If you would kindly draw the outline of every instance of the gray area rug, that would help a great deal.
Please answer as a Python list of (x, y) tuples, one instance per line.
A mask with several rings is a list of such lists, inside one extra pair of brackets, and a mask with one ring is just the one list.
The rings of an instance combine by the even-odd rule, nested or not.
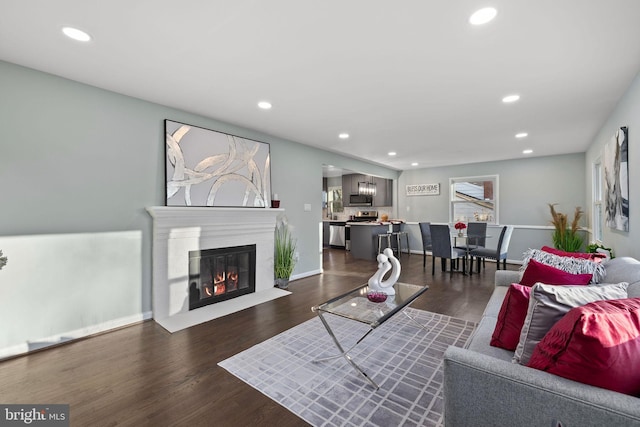
[[(421, 310), (407, 308), (407, 313), (429, 330), (422, 329), (401, 312), (379, 327), (349, 353), (353, 359), (381, 388), (377, 391), (341, 357), (327, 362), (313, 363), (315, 359), (336, 355), (338, 351), (326, 330), (318, 318), (314, 318), (219, 363), (219, 365), (314, 426), (443, 426), (443, 354), (449, 345), (462, 347), (476, 327), (475, 323)], [(365, 324), (326, 314), (327, 320), (345, 349), (350, 347), (369, 329)]]

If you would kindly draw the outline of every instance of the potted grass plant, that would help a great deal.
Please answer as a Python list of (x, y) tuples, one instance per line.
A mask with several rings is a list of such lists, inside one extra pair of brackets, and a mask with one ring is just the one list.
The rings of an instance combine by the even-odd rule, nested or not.
[(3, 253), (1, 249), (0, 251), (0, 270), (6, 265), (8, 260), (6, 256), (3, 256)]
[(288, 287), (290, 277), (295, 265), (296, 242), (292, 235), (290, 228), (285, 218), (282, 218), (278, 223), (276, 227), (275, 236), (274, 272), (275, 274), (275, 286), (283, 289)]
[(567, 215), (555, 210), (555, 204), (549, 204), (552, 219), (551, 222), (555, 228), (552, 235), (552, 238), (555, 248), (568, 252), (579, 252), (584, 242), (582, 237), (578, 233), (580, 229), (579, 222), (584, 213), (580, 207), (576, 207), (572, 222), (569, 224)]

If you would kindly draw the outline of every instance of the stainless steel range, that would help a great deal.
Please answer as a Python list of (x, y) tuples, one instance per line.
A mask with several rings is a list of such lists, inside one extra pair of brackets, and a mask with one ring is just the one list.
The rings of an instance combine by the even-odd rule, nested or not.
[(349, 221), (358, 222), (376, 221), (378, 217), (378, 212), (376, 211), (359, 211), (356, 215), (355, 214), (351, 220)]

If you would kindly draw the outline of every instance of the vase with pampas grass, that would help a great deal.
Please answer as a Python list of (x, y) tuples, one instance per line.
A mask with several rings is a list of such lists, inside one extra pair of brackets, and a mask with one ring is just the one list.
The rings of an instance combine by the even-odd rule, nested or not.
[(569, 224), (568, 216), (560, 212), (556, 211), (555, 206), (558, 204), (549, 204), (552, 219), (551, 222), (554, 225), (555, 229), (552, 236), (553, 243), (556, 249), (562, 250), (568, 252), (579, 252), (583, 245), (584, 241), (579, 233), (580, 227), (579, 223), (584, 213), (580, 207), (576, 207), (574, 213), (573, 220)]

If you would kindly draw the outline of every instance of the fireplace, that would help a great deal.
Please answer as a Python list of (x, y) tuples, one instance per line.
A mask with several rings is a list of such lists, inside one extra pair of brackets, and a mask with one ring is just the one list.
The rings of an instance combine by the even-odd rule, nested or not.
[[(171, 333), (236, 312), (291, 293), (274, 287), (274, 235), (277, 216), (285, 211), (281, 209), (259, 208), (172, 207), (167, 206), (156, 206), (147, 208), (153, 219), (153, 275), (151, 295), (152, 299), (154, 320)], [(255, 262), (251, 265), (255, 272), (249, 275), (254, 280), (255, 292), (244, 294), (229, 292), (228, 299), (213, 304), (203, 305), (196, 309), (190, 309), (190, 292), (191, 284), (189, 268), (189, 253), (197, 251), (203, 252), (216, 248), (233, 248), (255, 244)], [(241, 284), (239, 279), (237, 288), (244, 288)]]
[(189, 251), (189, 310), (195, 309), (251, 293), (255, 292), (256, 244), (240, 246)]

